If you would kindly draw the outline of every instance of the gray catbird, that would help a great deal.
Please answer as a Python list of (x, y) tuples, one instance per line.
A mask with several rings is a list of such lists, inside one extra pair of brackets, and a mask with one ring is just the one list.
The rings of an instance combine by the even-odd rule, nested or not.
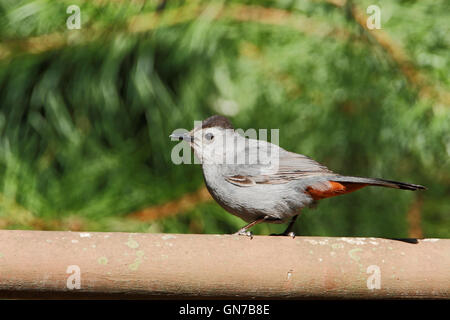
[(201, 126), (196, 127), (187, 134), (171, 134), (171, 138), (188, 142), (201, 162), (206, 185), (213, 198), (227, 211), (241, 218), (248, 223), (235, 234), (252, 236), (249, 228), (261, 222), (276, 223), (284, 223), (290, 221), (288, 227), (281, 235), (295, 236), (291, 230), (302, 208), (311, 206), (318, 200), (355, 191), (366, 186), (378, 186), (409, 190), (425, 189), (424, 186), (381, 179), (344, 176), (337, 174), (315, 161), (303, 155), (289, 152), (274, 144), (265, 141), (246, 138), (234, 130), (230, 122), (226, 117), (216, 115), (203, 120)]

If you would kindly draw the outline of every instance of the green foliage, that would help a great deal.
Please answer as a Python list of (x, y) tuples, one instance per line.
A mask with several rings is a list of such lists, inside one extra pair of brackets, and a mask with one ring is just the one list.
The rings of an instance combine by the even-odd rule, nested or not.
[[(446, 100), (421, 95), (420, 86), (411, 83), (391, 56), (342, 9), (321, 1), (265, 1), (263, 7), (287, 10), (293, 15), (292, 20), (308, 17), (319, 24), (310, 33), (297, 30), (294, 25), (237, 20), (232, 17), (211, 17), (221, 3), (202, 4), (203, 15), (184, 21), (166, 22), (147, 32), (137, 33), (126, 29), (130, 18), (154, 12), (157, 3), (145, 1), (129, 4), (125, 2), (21, 1), (1, 1), (0, 6), (0, 50), (10, 49), (13, 55), (0, 61), (0, 217), (9, 221), (8, 228), (34, 228), (30, 223), (33, 217), (45, 220), (83, 218), (89, 230), (164, 232), (230, 233), (242, 226), (243, 221), (227, 213), (214, 203), (200, 205), (185, 213), (150, 223), (129, 222), (124, 215), (141, 208), (161, 204), (197, 189), (203, 184), (199, 165), (173, 165), (170, 155), (174, 143), (167, 138), (177, 128), (191, 129), (194, 122), (216, 113), (229, 114), (237, 128), (280, 128), (280, 145), (286, 149), (308, 155), (341, 174), (377, 177), (426, 185), (429, 189), (423, 192), (422, 223), (426, 237), (449, 237), (450, 153), (450, 106)], [(297, 233), (305, 235), (407, 237), (406, 215), (414, 200), (415, 193), (388, 189), (368, 188), (352, 194), (322, 201), (316, 210), (306, 210), (297, 224)], [(448, 1), (381, 2), (383, 29), (404, 47), (417, 69), (429, 77), (429, 85), (448, 93), (450, 68), (448, 26)], [(81, 41), (76, 45), (65, 45), (34, 54), (19, 44), (31, 37), (58, 32), (66, 37), (75, 32)], [(80, 4), (83, 28), (79, 31), (65, 30), (66, 9), (69, 4)], [(194, 10), (181, 1), (169, 2), (163, 15)], [(262, 225), (255, 228), (255, 233), (281, 232), (284, 226)], [(254, 1), (233, 1), (234, 5), (255, 5)], [(319, 33), (325, 26), (337, 33)], [(363, 9), (369, 2), (356, 3)]]

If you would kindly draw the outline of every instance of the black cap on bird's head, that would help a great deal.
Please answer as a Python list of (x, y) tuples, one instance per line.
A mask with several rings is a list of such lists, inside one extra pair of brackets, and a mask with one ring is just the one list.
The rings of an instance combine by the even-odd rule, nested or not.
[(202, 129), (208, 128), (217, 127), (224, 129), (233, 129), (233, 127), (231, 123), (226, 117), (219, 115), (214, 115), (202, 121)]
[(226, 117), (219, 115), (214, 115), (202, 121), (201, 126), (202, 127), (198, 126), (192, 130), (188, 133), (178, 134), (173, 134), (169, 136), (174, 140), (184, 140), (189, 142), (193, 142), (194, 140), (194, 132), (200, 129), (213, 128), (230, 129), (234, 129), (231, 123)]

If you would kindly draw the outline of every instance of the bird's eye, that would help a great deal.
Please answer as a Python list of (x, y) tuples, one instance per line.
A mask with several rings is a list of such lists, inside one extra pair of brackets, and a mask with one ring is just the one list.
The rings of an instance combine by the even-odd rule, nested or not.
[(205, 136), (206, 139), (210, 141), (214, 139), (214, 135), (211, 133), (207, 133)]

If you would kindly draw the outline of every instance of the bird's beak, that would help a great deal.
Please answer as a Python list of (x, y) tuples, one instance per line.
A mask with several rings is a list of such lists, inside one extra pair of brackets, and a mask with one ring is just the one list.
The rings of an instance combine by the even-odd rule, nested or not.
[(176, 134), (172, 134), (168, 137), (172, 139), (173, 140), (177, 140), (179, 141), (183, 140), (189, 142), (193, 142), (194, 139), (195, 138), (188, 133), (184, 133), (182, 134), (174, 133)]

